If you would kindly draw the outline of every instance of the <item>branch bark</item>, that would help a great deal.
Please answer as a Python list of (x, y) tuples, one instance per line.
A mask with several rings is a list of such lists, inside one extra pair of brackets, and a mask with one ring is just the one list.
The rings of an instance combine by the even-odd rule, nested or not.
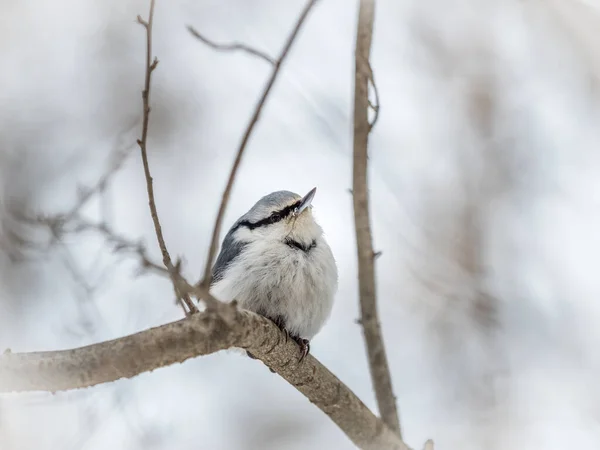
[(242, 157), (254, 128), (258, 121), (263, 107), (274, 84), (284, 61), (310, 11), (318, 0), (309, 0), (300, 15), (280, 55), (273, 65), (273, 70), (260, 99), (251, 118), (242, 140), (232, 167), (228, 181), (224, 192), (215, 223), (212, 236), (203, 277), (201, 283), (206, 289), (210, 285), (212, 278), (212, 267), (219, 245), (220, 234), (225, 211)]
[(218, 307), (195, 314), (185, 319), (117, 339), (70, 350), (28, 353), (13, 353), (6, 351), (0, 358), (0, 392), (49, 391), (53, 392), (87, 387), (124, 378), (128, 378), (201, 355), (205, 355), (233, 347), (246, 349), (278, 373), (327, 415), (359, 448), (367, 450), (408, 450), (407, 446), (364, 405), (360, 399), (325, 367), (311, 355), (298, 363), (298, 347), (294, 342), (286, 340), (282, 332), (268, 319), (248, 311), (238, 309), (235, 304), (220, 303)]
[(374, 0), (360, 0), (356, 42), (356, 51), (354, 109), (354, 151), (353, 174), (353, 200), (358, 257), (358, 268), (361, 320), (369, 360), (370, 372), (380, 414), (386, 425), (401, 437), (401, 429), (384, 345), (377, 310), (374, 262), (376, 255), (373, 250), (369, 214), (367, 170), (368, 152), (368, 137), (372, 126), (368, 119), (369, 98), (368, 86), (373, 77), (369, 61), (374, 17)]

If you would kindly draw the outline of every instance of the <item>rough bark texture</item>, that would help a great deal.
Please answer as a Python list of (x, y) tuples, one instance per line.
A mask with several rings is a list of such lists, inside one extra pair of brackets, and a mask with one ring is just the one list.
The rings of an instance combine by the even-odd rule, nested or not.
[(17, 353), (5, 352), (0, 358), (0, 392), (47, 391), (52, 392), (86, 387), (130, 377), (176, 363), (181, 363), (192, 357), (209, 354), (232, 347), (238, 347), (246, 349), (278, 373), (327, 415), (359, 448), (371, 450), (408, 450), (407, 446), (355, 396), (353, 392), (312, 356), (308, 356), (299, 365), (299, 347), (290, 340), (286, 342), (283, 334), (269, 319), (227, 304), (193, 315), (188, 318), (117, 339), (70, 350), (28, 353)]
[(391, 379), (377, 311), (374, 262), (375, 254), (373, 250), (369, 216), (368, 185), (367, 178), (368, 138), (371, 127), (368, 118), (369, 99), (368, 92), (368, 85), (373, 76), (369, 62), (374, 16), (374, 0), (361, 0), (359, 10), (356, 44), (355, 91), (354, 106), (354, 152), (353, 175), (353, 193), (355, 224), (358, 254), (358, 270), (361, 319), (369, 361), (370, 371), (378, 405), (382, 419), (389, 428), (401, 436), (401, 432), (395, 397), (393, 393)]

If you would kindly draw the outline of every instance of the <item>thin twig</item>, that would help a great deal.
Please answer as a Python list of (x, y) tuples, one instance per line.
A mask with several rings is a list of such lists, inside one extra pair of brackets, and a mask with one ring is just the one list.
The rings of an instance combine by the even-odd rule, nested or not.
[[(66, 213), (61, 216), (61, 220), (66, 224), (81, 211), (84, 207), (95, 195), (102, 194), (106, 189), (112, 177), (116, 175), (120, 171), (128, 157), (132, 154), (132, 144), (125, 148), (118, 148), (111, 156), (112, 160), (107, 170), (97, 181), (92, 187), (79, 187), (78, 192), (78, 198), (76, 204)], [(134, 124), (130, 127), (128, 131), (138, 124), (137, 119)]]
[(393, 392), (390, 374), (377, 311), (374, 262), (376, 255), (373, 249), (369, 213), (367, 170), (368, 152), (368, 137), (371, 126), (368, 120), (368, 83), (372, 77), (369, 62), (374, 16), (374, 0), (360, 0), (356, 42), (355, 93), (354, 104), (354, 152), (353, 175), (353, 200), (358, 256), (358, 270), (361, 316), (361, 320), (369, 362), (371, 376), (382, 420), (401, 437), (401, 431), (395, 397)]
[[(38, 215), (34, 218), (21, 213), (15, 215), (19, 220), (34, 226), (42, 224), (48, 228), (51, 234), (51, 238), (47, 245), (48, 249), (58, 242), (67, 225), (73, 221), (90, 201), (93, 198), (97, 196), (103, 197), (111, 179), (120, 171), (128, 157), (132, 154), (132, 144), (124, 148), (118, 145), (113, 151), (110, 157), (111, 161), (107, 169), (93, 185), (88, 187), (78, 186), (78, 190), (77, 201), (67, 212), (50, 215)], [(136, 120), (125, 132), (132, 130), (139, 120)], [(99, 199), (102, 203), (103, 198)], [(25, 245), (25, 242), (19, 245)]]
[(116, 252), (126, 252), (135, 254), (138, 258), (143, 269), (149, 269), (154, 271), (159, 274), (165, 275), (169, 275), (169, 271), (161, 265), (151, 260), (144, 245), (140, 242), (133, 242), (123, 236), (117, 234), (105, 223), (94, 223), (76, 215), (72, 220), (74, 227), (73, 232), (95, 231), (101, 234), (107, 242), (112, 246), (112, 250)]
[(151, 76), (158, 63), (157, 57), (151, 63), (152, 55), (152, 36), (153, 16), (155, 0), (150, 0), (150, 7), (149, 18), (147, 22), (138, 16), (138, 22), (144, 26), (146, 30), (147, 43), (146, 64), (144, 89), (142, 93), (143, 105), (143, 115), (142, 136), (137, 142), (140, 148), (147, 188), (150, 211), (157, 239), (163, 259), (163, 263), (169, 272), (173, 269), (172, 261), (164, 240), (155, 202), (153, 187), (153, 180), (150, 172), (147, 154), (147, 139), (150, 111), (149, 103), (150, 99)]
[(380, 103), (378, 90), (377, 86), (375, 82), (373, 71), (371, 67), (370, 62), (368, 62), (369, 77), (369, 81), (370, 81), (373, 88), (375, 99), (374, 105), (369, 99), (369, 106), (373, 109), (374, 113), (373, 119), (370, 123), (369, 128), (369, 133), (371, 132), (377, 121), (379, 116), (380, 107)]
[(238, 169), (243, 155), (255, 126), (259, 119), (261, 111), (276, 80), (282, 65), (288, 54), (291, 47), (294, 42), (296, 37), (311, 9), (316, 4), (318, 0), (309, 0), (301, 13), (293, 30), (288, 38), (286, 43), (279, 57), (274, 64), (273, 70), (260, 99), (256, 106), (253, 114), (245, 132), (232, 167), (226, 187), (223, 193), (222, 199), (214, 227), (203, 277), (201, 284), (206, 288), (210, 285), (212, 278), (212, 267), (217, 251), (219, 244), (219, 239), (224, 215)]
[(173, 264), (165, 242), (157, 211), (154, 195), (153, 186), (153, 180), (150, 171), (147, 153), (147, 141), (149, 118), (151, 109), (149, 105), (150, 99), (151, 76), (158, 64), (158, 58), (152, 59), (152, 31), (155, 0), (150, 0), (150, 8), (148, 21), (143, 20), (140, 15), (137, 18), (138, 22), (146, 28), (146, 65), (144, 89), (142, 93), (143, 105), (143, 115), (142, 136), (137, 142), (140, 148), (146, 182), (149, 207), (158, 243), (162, 256), (164, 264), (170, 275), (176, 291), (182, 298), (190, 312), (196, 312), (197, 308), (191, 300), (187, 292), (182, 292), (179, 288), (181, 281), (181, 276), (179, 272)]
[[(128, 252), (137, 256), (140, 264), (140, 268), (139, 273), (151, 270), (161, 275), (164, 275), (172, 279), (172, 277), (168, 270), (162, 265), (152, 261), (148, 253), (145, 245), (141, 242), (134, 242), (122, 236), (118, 235), (105, 223), (93, 223), (86, 221), (80, 217), (76, 217), (77, 223), (77, 227), (74, 231), (94, 230), (102, 234), (107, 242), (112, 245), (113, 252)], [(195, 311), (189, 307), (191, 300), (187, 294), (178, 294), (178, 290), (173, 282), (176, 297), (174, 302), (182, 308), (184, 315), (188, 316)], [(180, 262), (174, 265), (176, 273), (180, 274)], [(190, 288), (184, 291), (190, 291)]]
[(228, 44), (217, 43), (205, 37), (189, 24), (187, 28), (193, 36), (211, 48), (218, 51), (242, 51), (259, 58), (267, 62), (272, 65), (276, 65), (276, 61), (272, 57), (261, 51), (241, 43), (235, 42)]

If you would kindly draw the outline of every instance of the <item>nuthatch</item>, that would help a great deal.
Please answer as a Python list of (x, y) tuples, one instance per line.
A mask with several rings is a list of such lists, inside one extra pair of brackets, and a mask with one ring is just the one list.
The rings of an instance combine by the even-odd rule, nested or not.
[(213, 280), (210, 293), (222, 301), (236, 300), (240, 306), (270, 319), (285, 333), (294, 339), (301, 348), (301, 360), (310, 352), (310, 341), (320, 330), (330, 315), (338, 283), (338, 274), (335, 260), (331, 250), (323, 236), (323, 229), (314, 221), (311, 204), (317, 189), (313, 188), (304, 198), (290, 191), (277, 191), (263, 197), (245, 214), (238, 219), (224, 238), (219, 256), (212, 270)]

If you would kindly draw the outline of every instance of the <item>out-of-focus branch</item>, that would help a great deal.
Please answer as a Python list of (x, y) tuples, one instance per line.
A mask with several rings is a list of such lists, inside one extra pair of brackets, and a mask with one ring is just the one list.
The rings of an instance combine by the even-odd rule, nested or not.
[(409, 450), (400, 438), (377, 418), (352, 391), (311, 355), (298, 362), (298, 346), (290, 340), (286, 340), (283, 334), (270, 320), (248, 311), (238, 309), (235, 304), (219, 303), (216, 308), (206, 310), (182, 320), (113, 340), (70, 350), (28, 353), (13, 353), (6, 351), (0, 358), (0, 392), (49, 391), (71, 390), (131, 377), (201, 355), (205, 355), (233, 347), (245, 348), (279, 374), (327, 415), (359, 448), (367, 450)]
[[(118, 234), (105, 223), (94, 223), (76, 215), (71, 221), (73, 228), (73, 232), (95, 231), (102, 235), (115, 253), (129, 253), (137, 257), (140, 265), (139, 269), (139, 273), (143, 273), (149, 271), (168, 277), (172, 280), (172, 276), (164, 266), (152, 260), (147, 251), (147, 249), (143, 242), (137, 242)], [(180, 271), (180, 260), (174, 265), (175, 273), (180, 277), (173, 284), (177, 304), (181, 307), (186, 316), (190, 314), (186, 299), (192, 293), (200, 293), (191, 286), (179, 275)]]
[(55, 244), (63, 235), (82, 233), (91, 231), (99, 233), (111, 247), (114, 252), (121, 253), (129, 253), (135, 255), (139, 260), (141, 270), (150, 270), (162, 275), (169, 276), (169, 272), (163, 265), (152, 260), (148, 253), (145, 245), (141, 242), (135, 242), (123, 236), (118, 234), (105, 222), (96, 223), (89, 220), (80, 215), (74, 209), (68, 215), (69, 219), (67, 223), (64, 219), (65, 215), (49, 216), (39, 216), (32, 218), (24, 216), (19, 218), (27, 223), (34, 225), (45, 225), (52, 233), (50, 245)]
[(353, 175), (353, 199), (358, 257), (358, 268), (361, 320), (368, 355), (371, 376), (381, 416), (386, 425), (401, 437), (401, 431), (395, 397), (393, 393), (391, 378), (378, 317), (376, 295), (374, 261), (376, 256), (372, 244), (369, 213), (367, 170), (368, 152), (368, 137), (371, 127), (368, 118), (369, 99), (368, 92), (368, 83), (373, 78), (369, 61), (374, 17), (374, 0), (360, 0), (356, 42), (356, 51), (354, 109), (354, 152)]
[(211, 48), (218, 51), (242, 51), (265, 61), (272, 65), (276, 65), (276, 61), (272, 57), (261, 51), (244, 44), (236, 42), (228, 44), (217, 43), (207, 38), (200, 33), (192, 26), (188, 24), (187, 28), (193, 36)]
[(105, 223), (94, 223), (76, 215), (72, 220), (74, 227), (73, 232), (95, 231), (102, 235), (106, 241), (110, 245), (115, 252), (124, 252), (134, 254), (139, 260), (141, 269), (151, 270), (159, 274), (165, 275), (169, 275), (168, 270), (164, 267), (151, 259), (144, 244), (140, 242), (134, 242), (123, 236), (117, 234)]
[(430, 439), (426, 441), (424, 445), (423, 450), (434, 450), (434, 444), (433, 440)]
[[(34, 250), (38, 252), (48, 249), (56, 245), (68, 227), (76, 221), (82, 211), (94, 197), (101, 197), (101, 202), (106, 194), (111, 179), (120, 171), (128, 157), (132, 154), (132, 145), (123, 146), (117, 143), (109, 156), (109, 163), (106, 169), (95, 183), (89, 186), (78, 186), (76, 202), (66, 211), (50, 215), (41, 214), (33, 215), (19, 209), (10, 208), (10, 215), (23, 224), (34, 227), (44, 226), (50, 233), (50, 237), (45, 244), (37, 243), (16, 234), (10, 234), (10, 239), (16, 242), (17, 246)], [(119, 140), (124, 140), (126, 135), (138, 124), (138, 118), (119, 135)]]
[(163, 263), (171, 277), (175, 291), (177, 296), (181, 298), (186, 305), (191, 314), (198, 311), (197, 307), (192, 301), (188, 293), (183, 291), (180, 287), (182, 283), (181, 276), (178, 268), (173, 263), (167, 248), (162, 231), (155, 202), (153, 187), (153, 180), (150, 171), (147, 153), (147, 141), (149, 118), (151, 109), (149, 105), (150, 99), (151, 77), (158, 64), (158, 59), (152, 56), (152, 34), (155, 0), (150, 0), (150, 7), (148, 21), (143, 20), (140, 15), (137, 18), (138, 22), (143, 25), (146, 31), (146, 65), (144, 89), (142, 93), (143, 105), (143, 113), (142, 136), (137, 142), (140, 148), (147, 188), (148, 200), (151, 215), (158, 243), (163, 259)]
[(213, 231), (205, 268), (201, 283), (206, 289), (210, 285), (212, 278), (212, 267), (219, 245), (219, 241), (223, 218), (239, 166), (250, 137), (259, 119), (261, 111), (278, 76), (280, 69), (288, 54), (291, 47), (294, 42), (299, 31), (313, 6), (316, 4), (317, 0), (309, 0), (300, 15), (279, 57), (274, 63), (273, 70), (248, 125), (241, 142), (235, 160), (233, 164), (227, 184), (223, 194)]
[[(127, 159), (133, 152), (133, 144), (129, 144), (124, 148), (118, 145), (110, 157), (111, 161), (108, 168), (96, 182), (92, 187), (78, 187), (78, 199), (74, 206), (67, 212), (59, 216), (62, 223), (68, 223), (78, 214), (94, 196), (103, 194), (107, 187), (112, 177), (118, 173)], [(125, 133), (132, 131), (138, 125), (139, 119), (138, 117), (128, 128)]]

